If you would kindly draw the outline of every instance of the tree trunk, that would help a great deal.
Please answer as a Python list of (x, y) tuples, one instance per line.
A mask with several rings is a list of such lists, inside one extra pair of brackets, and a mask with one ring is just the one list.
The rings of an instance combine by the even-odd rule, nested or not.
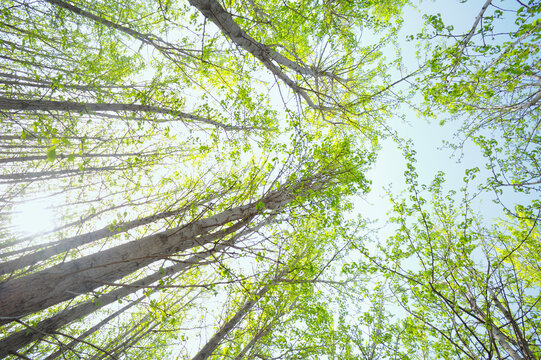
[(185, 230), (177, 229), (178, 233), (164, 232), (150, 236), (66, 263), (57, 265), (45, 270), (0, 284), (0, 312), (4, 316), (0, 321), (0, 325), (21, 317), (34, 313), (91, 291), (120, 279), (160, 259), (164, 259), (179, 252), (195, 247), (203, 245), (232, 233), (245, 225), (250, 218), (239, 221), (224, 230), (220, 230), (210, 235), (203, 235), (206, 230), (205, 226), (189, 227)]
[[(244, 359), (247, 353), (264, 337), (272, 331), (276, 323), (289, 311), (295, 306), (297, 301), (298, 297), (289, 305), (287, 310), (283, 308), (279, 311), (277, 315), (268, 323), (261, 327), (261, 328), (257, 333), (253, 335), (252, 339), (247, 343), (237, 355), (234, 360), (240, 360)], [(281, 279), (277, 279), (278, 281)]]
[(243, 130), (244, 128), (225, 124), (200, 116), (187, 113), (167, 108), (148, 105), (123, 103), (90, 103), (63, 101), (39, 100), (11, 99), (0, 96), (0, 110), (40, 111), (71, 111), (83, 113), (98, 112), (116, 112), (120, 111), (133, 112), (147, 112), (155, 114), (162, 114), (174, 116), (179, 118), (201, 122), (228, 130)]
[(273, 60), (282, 65), (292, 69), (302, 74), (306, 74), (315, 75), (314, 71), (298, 64), (290, 60), (266, 45), (259, 43), (238, 26), (229, 12), (224, 9), (217, 0), (189, 0), (190, 4), (198, 9), (207, 19), (211, 21), (228, 37), (236, 44), (254, 56), (278, 78), (291, 88), (292, 90), (306, 101), (310, 107), (317, 109), (328, 110), (326, 107), (322, 107), (315, 104), (307, 93), (306, 89), (300, 86), (294, 81), (278, 66), (273, 63)]
[(79, 174), (93, 172), (100, 172), (114, 171), (125, 170), (126, 168), (115, 167), (113, 166), (106, 167), (90, 167), (81, 169), (74, 169), (43, 171), (21, 173), (5, 174), (0, 174), (0, 180), (7, 180), (7, 181), (0, 182), (0, 184), (31, 182), (44, 179), (49, 179), (53, 178), (56, 179), (70, 176), (74, 176)]
[(141, 302), (141, 300), (145, 297), (141, 297), (136, 300), (131, 302), (120, 309), (114, 312), (86, 331), (66, 345), (62, 345), (59, 349), (45, 358), (44, 360), (53, 360), (60, 356), (65, 352), (71, 350), (71, 351), (83, 340), (95, 332), (108, 323), (108, 322), (117, 317), (135, 305)]
[(35, 326), (31, 328), (20, 331), (0, 340), (0, 359), (20, 349), (34, 341), (38, 341), (50, 334), (53, 334), (61, 328), (78, 319), (81, 319), (91, 314), (102, 307), (106, 306), (137, 291), (142, 288), (149, 286), (163, 278), (186, 270), (190, 267), (198, 264), (203, 260), (213, 255), (234, 243), (237, 237), (235, 237), (226, 242), (217, 246), (211, 250), (193, 256), (183, 262), (180, 262), (148, 276), (129, 285), (121, 287), (108, 293), (102, 295), (91, 301), (87, 301), (70, 308), (57, 313), (51, 317), (42, 321)]
[(270, 289), (269, 285), (264, 285), (256, 294), (248, 296), (249, 300), (247, 300), (231, 319), (226, 322), (212, 337), (205, 345), (191, 360), (203, 360), (208, 359), (224, 339), (241, 321), (244, 317), (252, 308)]
[[(74, 158), (82, 158), (86, 159), (97, 158), (112, 158), (119, 159), (124, 157), (128, 157), (135, 156), (142, 158), (153, 156), (158, 153), (154, 153), (148, 152), (146, 153), (135, 153), (103, 154), (74, 154), (66, 155), (60, 154), (56, 155), (56, 159), (60, 160), (63, 159), (67, 159), (71, 156)], [(40, 155), (27, 155), (19, 156), (8, 158), (0, 158), (0, 164), (34, 161), (44, 160), (48, 160), (48, 156), (43, 155), (43, 150)], [(8, 152), (8, 154), (13, 154), (13, 152)], [(42, 148), (46, 148), (44, 145)]]
[[(94, 290), (101, 286), (118, 280), (159, 259), (163, 259), (185, 250), (206, 244), (236, 231), (246, 225), (263, 209), (278, 210), (296, 197), (288, 188), (279, 191), (271, 192), (259, 201), (230, 209), (204, 219), (198, 220), (184, 226), (169, 230), (134, 241), (46, 269), (42, 271), (0, 284), (0, 312), (3, 317), (0, 324), (5, 324), (17, 318), (28, 315)], [(227, 228), (208, 233), (231, 222), (236, 222)]]
[(130, 230), (137, 227), (149, 224), (158, 220), (177, 215), (185, 209), (178, 210), (168, 211), (132, 221), (123, 223), (116, 224), (112, 227), (108, 226), (98, 230), (64, 239), (59, 243), (46, 249), (35, 252), (31, 254), (24, 255), (13, 260), (0, 264), (0, 276), (25, 267), (36, 264), (37, 262), (45, 260), (51, 257), (94, 241), (107, 238)]

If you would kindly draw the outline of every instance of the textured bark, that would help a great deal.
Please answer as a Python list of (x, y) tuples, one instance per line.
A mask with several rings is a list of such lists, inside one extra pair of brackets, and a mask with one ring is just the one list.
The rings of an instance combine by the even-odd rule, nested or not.
[(84, 318), (97, 310), (102, 306), (106, 306), (144, 287), (149, 286), (164, 278), (183, 271), (220, 251), (235, 242), (235, 238), (209, 251), (195, 255), (184, 261), (163, 269), (135, 282), (129, 286), (124, 286), (98, 297), (93, 301), (86, 301), (72, 308), (62, 311), (51, 317), (42, 321), (31, 329), (20, 331), (0, 340), (0, 358), (1, 358), (20, 349), (34, 341), (38, 341), (50, 334), (53, 334), (61, 328), (78, 319)]
[(130, 230), (137, 227), (149, 224), (158, 220), (179, 214), (182, 210), (178, 210), (168, 211), (132, 221), (123, 223), (116, 224), (112, 228), (108, 226), (98, 230), (64, 239), (59, 243), (46, 249), (22, 256), (10, 261), (4, 262), (0, 264), (0, 276), (25, 267), (36, 264), (37, 262), (45, 260), (51, 257), (94, 241), (110, 237)]
[(152, 263), (157, 260), (166, 258), (176, 253), (210, 242), (237, 230), (245, 224), (241, 221), (225, 229), (210, 235), (202, 235), (205, 231), (205, 226), (197, 226), (186, 231), (179, 230), (178, 234), (168, 236), (166, 232), (150, 236), (66, 263), (57, 265), (46, 270), (10, 281), (5, 282), (0, 285), (0, 312), (6, 317), (1, 320), (0, 324), (7, 323), (11, 319), (20, 317), (40, 311), (54, 305), (92, 291), (103, 285), (116, 281)]
[[(214, 23), (229, 37), (239, 46), (251, 53), (259, 59), (267, 61), (271, 59), (284, 66), (304, 75), (315, 76), (320, 73), (326, 75), (331, 75), (324, 72), (318, 72), (312, 69), (297, 63), (291, 60), (267, 46), (258, 42), (250, 36), (235, 23), (231, 15), (215, 0), (194, 0), (189, 2), (197, 8), (210, 20)], [(113, 22), (62, 0), (44, 0), (49, 3), (67, 10), (73, 13), (91, 20), (113, 29), (118, 30), (135, 38), (162, 51), (170, 49), (177, 49), (177, 47), (152, 35), (143, 34), (135, 30)]]
[(285, 57), (267, 46), (258, 42), (247, 34), (234, 20), (230, 13), (223, 8), (217, 0), (189, 0), (190, 4), (198, 9), (207, 19), (211, 21), (227, 36), (237, 45), (247, 51), (255, 57), (277, 77), (281, 80), (306, 101), (310, 107), (318, 109), (323, 109), (327, 110), (329, 108), (317, 106), (307, 93), (305, 89), (289, 78), (273, 61), (303, 74), (315, 75), (314, 71), (301, 66)]
[(225, 130), (242, 130), (245, 128), (228, 125), (200, 116), (162, 107), (138, 104), (120, 103), (90, 103), (63, 101), (37, 100), (12, 99), (0, 97), (0, 110), (38, 111), (71, 111), (83, 113), (98, 112), (116, 112), (120, 111), (133, 112), (147, 112), (155, 114), (165, 114), (184, 119), (200, 122), (222, 128)]
[(198, 9), (207, 19), (211, 21), (227, 36), (236, 44), (253, 55), (261, 61), (266, 62), (273, 60), (280, 64), (289, 68), (301, 74), (310, 75), (315, 75), (314, 71), (299, 64), (291, 60), (267, 46), (255, 40), (236, 23), (230, 13), (225, 10), (217, 0), (189, 0), (190, 4)]
[[(305, 100), (310, 107), (321, 110), (332, 110), (332, 108), (316, 105), (308, 94), (306, 89), (299, 85), (280, 69), (281, 68), (273, 63), (274, 61), (301, 74), (316, 77), (320, 75), (338, 79), (338, 76), (319, 70), (315, 70), (301, 65), (291, 60), (277, 52), (268, 46), (258, 42), (251, 37), (235, 23), (231, 15), (215, 0), (189, 0), (190, 4), (197, 8), (205, 17), (217, 25), (219, 29), (235, 43), (242, 48), (249, 52), (259, 60), (278, 78), (281, 80), (297, 94)], [(172, 49), (187, 56), (191, 56), (191, 54), (185, 52), (181, 49), (158, 38), (140, 33), (134, 30), (112, 22), (61, 0), (46, 0), (47, 2), (73, 12), (73, 13), (130, 35), (146, 44), (151, 45), (163, 53), (167, 57), (172, 58), (170, 53)]]
[[(49, 268), (39, 272), (5, 282), (0, 285), (0, 313), (3, 317), (0, 324), (8, 323), (14, 319), (34, 313), (82, 294), (90, 292), (105, 284), (116, 281), (157, 260), (165, 258), (191, 248), (203, 245), (235, 232), (247, 224), (258, 212), (262, 204), (266, 210), (278, 210), (297, 196), (285, 189), (270, 193), (259, 201), (230, 209), (204, 219), (195, 221), (187, 225), (142, 238), (110, 249)], [(229, 223), (235, 223), (224, 229), (216, 230)]]

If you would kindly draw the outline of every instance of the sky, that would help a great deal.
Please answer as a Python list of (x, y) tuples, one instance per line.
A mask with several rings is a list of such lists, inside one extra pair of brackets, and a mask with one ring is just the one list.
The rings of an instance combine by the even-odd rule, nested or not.
[[(416, 111), (404, 106), (396, 112), (404, 115), (404, 121), (397, 117), (389, 119), (390, 125), (403, 139), (412, 141), (415, 150), (420, 184), (429, 184), (434, 178), (438, 171), (444, 171), (446, 182), (443, 189), (459, 189), (464, 186), (463, 179), (467, 168), (480, 167), (479, 180), (490, 175), (484, 167), (485, 161), (478, 147), (471, 142), (466, 142), (462, 152), (453, 150), (444, 146), (444, 141), (451, 141), (459, 125), (458, 121), (438, 124), (446, 115), (442, 113), (441, 118), (430, 121), (417, 115)], [(398, 194), (406, 189), (404, 174), (406, 166), (402, 152), (390, 137), (382, 141), (376, 163), (367, 175), (372, 181), (371, 191), (365, 198), (357, 200), (356, 213), (365, 214), (381, 223), (392, 206), (388, 198), (386, 189), (392, 190), (392, 194)], [(468, 33), (485, 1), (476, 0), (464, 3), (457, 1), (424, 1), (415, 8), (408, 6), (403, 15), (404, 22), (399, 34), (399, 42), (402, 48), (402, 54), (406, 68), (410, 71), (415, 70), (419, 64), (416, 54), (415, 41), (407, 42), (405, 36), (418, 34), (424, 25), (423, 14), (441, 14), (444, 23), (453, 25), (457, 33)], [(475, 200), (483, 209), (483, 215), (487, 220), (502, 215), (501, 206), (494, 204), (490, 193)], [(385, 55), (390, 60), (394, 55), (394, 49), (389, 47)]]
[[(470, 144), (466, 144), (466, 152), (461, 164), (457, 163), (459, 154), (452, 154), (451, 150), (442, 148), (443, 141), (448, 138), (455, 130), (456, 124), (450, 122), (443, 127), (436, 123), (430, 123), (425, 119), (419, 118), (413, 110), (405, 106), (396, 112), (405, 115), (405, 122), (397, 117), (389, 119), (390, 128), (396, 129), (398, 134), (405, 139), (411, 139), (417, 152), (417, 164), (421, 182), (428, 184), (439, 169), (445, 171), (448, 182), (452, 187), (460, 183), (466, 168), (476, 166), (484, 163), (478, 149)], [(356, 213), (369, 213), (373, 219), (384, 219), (391, 203), (386, 199), (386, 188), (392, 187), (393, 194), (405, 189), (403, 175), (405, 168), (405, 163), (401, 151), (391, 139), (387, 139), (382, 142), (377, 161), (367, 175), (372, 181), (372, 191), (366, 198), (357, 200)], [(406, 42), (406, 35), (415, 34), (421, 31), (423, 24), (422, 13), (441, 13), (445, 22), (452, 23), (457, 30), (463, 29), (467, 31), (471, 27), (478, 12), (484, 1), (471, 1), (463, 5), (457, 1), (425, 1), (416, 7), (407, 7), (403, 16), (404, 22), (399, 37), (404, 63), (408, 70), (415, 70), (418, 63), (416, 58), (414, 42)], [(42, 201), (38, 204), (27, 204), (15, 210), (20, 214), (14, 219), (17, 230), (27, 233), (38, 232), (50, 229), (54, 220), (47, 214), (47, 205)], [(395, 49), (391, 46), (387, 49), (386, 56), (391, 61), (395, 55)], [(277, 106), (281, 105), (282, 99), (275, 99)], [(39, 221), (27, 221), (28, 218), (33, 219), (42, 219)], [(26, 223), (25, 230), (20, 224)]]
[[(421, 183), (428, 183), (438, 171), (445, 171), (448, 187), (457, 189), (462, 186), (462, 179), (466, 169), (476, 166), (482, 167), (485, 162), (477, 148), (471, 144), (466, 144), (462, 161), (458, 162), (460, 154), (453, 154), (452, 150), (443, 148), (443, 140), (449, 140), (451, 135), (456, 131), (457, 123), (448, 123), (441, 127), (437, 121), (430, 123), (426, 120), (418, 117), (414, 110), (405, 107), (396, 111), (405, 115), (405, 122), (398, 118), (389, 119), (390, 124), (403, 138), (412, 140), (417, 154), (417, 164)], [(382, 142), (377, 161), (369, 172), (368, 177), (372, 182), (372, 192), (356, 201), (355, 213), (380, 221), (381, 225), (391, 207), (385, 189), (391, 187), (395, 195), (405, 188), (404, 177), (405, 163), (401, 151), (390, 138)], [(452, 23), (459, 32), (463, 28), (465, 32), (471, 27), (478, 12), (484, 1), (472, 1), (466, 4), (461, 4), (457, 1), (426, 1), (420, 5), (419, 9), (407, 8), (404, 17), (404, 24), (400, 35), (405, 64), (410, 70), (414, 70), (417, 64), (414, 45), (404, 41), (407, 35), (419, 33), (423, 22), (421, 12), (432, 13), (441, 12), (445, 22)], [(38, 224), (35, 218), (40, 218), (46, 222), (50, 222), (43, 207), (30, 206), (30, 210), (21, 210), (21, 214), (28, 211), (18, 222), (30, 224)], [(499, 206), (493, 205), (489, 196), (478, 200), (486, 205), (484, 212), (488, 217), (501, 215)], [(394, 56), (393, 49), (389, 49), (388, 57)]]

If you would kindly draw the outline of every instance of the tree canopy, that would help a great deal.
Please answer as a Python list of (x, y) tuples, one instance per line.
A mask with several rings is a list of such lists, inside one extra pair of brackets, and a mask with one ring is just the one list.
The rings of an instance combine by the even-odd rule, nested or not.
[[(444, 15), (423, 11), (425, 4), (409, 0), (348, 1), (312, 0), (160, 0), (156, 1), (4, 0), (0, 8), (0, 358), (17, 359), (464, 359), (541, 359), (541, 201), (540, 68), (541, 2), (512, 0), (462, 1), (470, 12), (458, 24)], [(450, 174), (417, 162), (416, 143), (401, 131), (405, 119), (415, 132), (420, 121), (453, 128), (439, 154), (448, 161), (452, 153), (468, 163), (460, 181), (445, 181)], [(372, 180), (380, 165), (379, 153), (390, 144), (403, 154), (394, 166), (407, 170), (391, 179), (403, 192), (389, 190), (380, 201), (393, 205), (386, 217), (376, 218), (360, 204), (385, 185)], [(407, 24), (414, 11), (423, 13), (424, 27), (414, 31)], [(415, 62), (403, 55), (414, 46), (417, 52)], [(420, 172), (434, 179), (424, 184)], [(482, 155), (470, 154), (471, 145)]]

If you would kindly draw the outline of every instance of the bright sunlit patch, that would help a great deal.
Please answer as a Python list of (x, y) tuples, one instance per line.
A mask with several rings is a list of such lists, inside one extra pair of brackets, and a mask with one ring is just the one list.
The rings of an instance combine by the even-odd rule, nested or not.
[(54, 219), (53, 212), (50, 207), (50, 205), (43, 201), (32, 201), (19, 204), (14, 207), (12, 217), (12, 225), (15, 231), (24, 234), (32, 234), (43, 233), (52, 230), (54, 227)]

